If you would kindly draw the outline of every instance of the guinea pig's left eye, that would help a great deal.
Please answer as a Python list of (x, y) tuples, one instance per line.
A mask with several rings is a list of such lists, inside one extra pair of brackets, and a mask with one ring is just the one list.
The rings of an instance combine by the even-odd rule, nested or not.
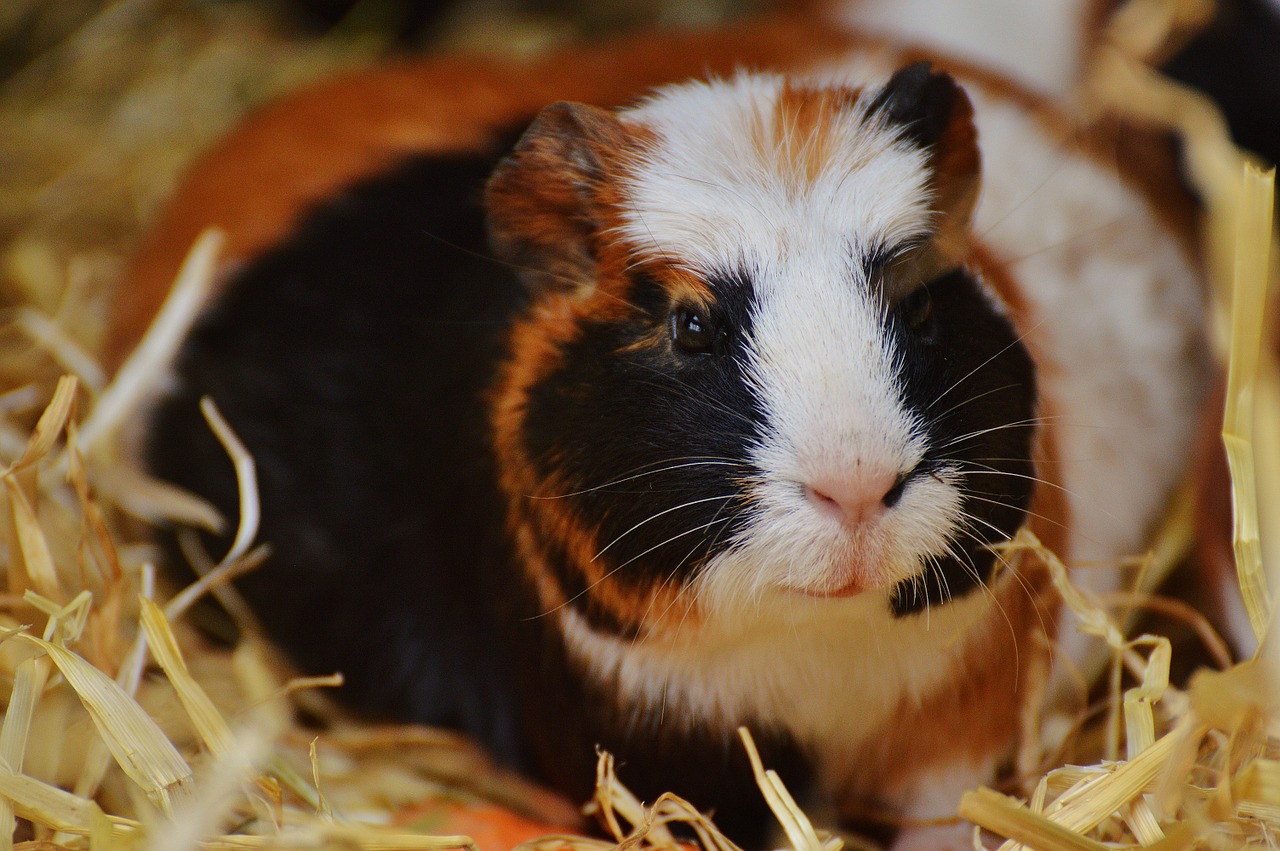
[(704, 313), (690, 307), (682, 307), (674, 311), (671, 318), (673, 340), (682, 351), (692, 354), (703, 354), (712, 352), (715, 341), (715, 329)]
[(899, 311), (907, 327), (914, 333), (923, 337), (931, 337), (934, 330), (933, 301), (927, 285), (922, 285), (901, 301), (899, 305)]

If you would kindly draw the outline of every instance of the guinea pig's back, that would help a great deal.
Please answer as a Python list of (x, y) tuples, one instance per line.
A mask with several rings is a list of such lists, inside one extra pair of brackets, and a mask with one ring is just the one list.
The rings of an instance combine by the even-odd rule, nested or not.
[[(510, 744), (505, 656), (492, 648), (490, 568), (502, 559), (502, 516), (488, 444), (489, 426), (484, 395), (503, 351), (510, 315), (524, 303), (524, 291), (508, 269), (488, 257), (480, 201), (484, 182), (505, 143), (473, 154), (410, 157), (313, 209), (290, 236), (234, 273), (188, 337), (172, 369), (172, 390), (157, 402), (143, 451), (151, 472), (210, 499), (227, 518), (237, 516), (236, 481), (230, 464), (200, 416), (199, 397), (210, 395), (256, 459), (263, 512), (260, 538), (273, 548), (268, 564), (237, 582), (273, 638), (309, 673), (345, 672), (348, 692), (366, 711), (465, 728), (502, 750)], [(216, 555), (228, 544), (206, 541)]]
[(474, 151), (518, 117), (531, 117), (542, 107), (559, 100), (615, 105), (637, 97), (651, 87), (697, 75), (726, 74), (745, 67), (779, 67), (839, 54), (864, 41), (863, 37), (820, 21), (767, 19), (719, 29), (632, 35), (590, 47), (575, 44), (535, 59), (508, 59), (462, 54), (355, 71), (305, 88), (264, 106), (193, 164), (171, 199), (144, 234), (114, 302), (104, 352), (106, 366), (117, 369), (145, 332), (174, 280), (184, 256), (203, 229), (216, 226), (225, 234), (221, 263), (245, 263), (291, 234), (300, 212), (339, 193), (344, 186), (386, 172), (399, 158), (424, 153)]
[[(975, 93), (986, 168), (985, 194), (975, 217), (975, 230), (996, 255), (1003, 270), (1019, 280), (1030, 335), (1036, 349), (1044, 393), (1057, 412), (1050, 426), (1056, 433), (1070, 524), (1066, 552), (1074, 561), (1109, 564), (1143, 549), (1185, 467), (1185, 449), (1193, 440), (1207, 376), (1202, 273), (1186, 224), (1188, 201), (1171, 169), (1159, 183), (1140, 171), (1126, 147), (1144, 145), (1138, 129), (1102, 126), (1083, 130), (1046, 121), (1045, 116), (984, 92)], [(1077, 581), (1100, 592), (1113, 590), (1108, 570), (1079, 571)]]

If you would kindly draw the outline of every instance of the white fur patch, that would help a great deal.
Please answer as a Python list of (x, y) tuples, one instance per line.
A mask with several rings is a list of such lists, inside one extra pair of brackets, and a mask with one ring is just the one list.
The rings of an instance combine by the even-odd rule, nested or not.
[[(1031, 308), (1034, 340), (1044, 359), (1040, 367), (1042, 390), (1059, 405), (1060, 419), (1054, 425), (1059, 441), (1072, 520), (1069, 556), (1078, 561), (1106, 561), (1138, 552), (1182, 470), (1203, 387), (1202, 306), (1197, 271), (1181, 247), (1137, 194), (1100, 166), (1039, 135), (1035, 122), (1015, 107), (977, 92), (975, 99), (984, 159), (989, 164), (973, 230), (1006, 260)], [(1080, 571), (1082, 581), (1106, 571)]]
[(637, 643), (594, 632), (570, 606), (557, 611), (568, 645), (587, 663), (594, 676), (628, 698), (642, 717), (659, 716), (676, 725), (705, 721), (731, 729), (739, 723), (790, 729), (802, 740), (833, 756), (830, 783), (839, 786), (839, 775), (856, 767), (841, 762), (839, 754), (852, 754), (865, 737), (882, 725), (904, 697), (920, 700), (956, 668), (968, 629), (989, 609), (988, 598), (980, 592), (912, 619), (890, 619), (886, 594), (868, 593), (854, 598), (826, 600), (773, 591), (694, 628), (659, 640)]
[[(840, 267), (881, 245), (892, 245), (925, 232), (929, 222), (924, 153), (899, 139), (897, 130), (864, 121), (864, 111), (876, 91), (866, 93), (858, 107), (841, 113), (837, 124), (827, 132), (838, 140), (838, 153), (812, 180), (796, 181), (794, 169), (776, 151), (782, 145), (771, 120), (785, 83), (781, 75), (741, 74), (730, 80), (668, 87), (621, 118), (653, 130), (660, 139), (655, 148), (634, 162), (624, 189), (632, 205), (619, 234), (631, 244), (687, 265), (695, 272), (788, 271), (787, 262), (804, 264), (807, 272), (838, 275), (846, 285), (852, 270)], [(834, 268), (810, 269), (815, 257)], [(757, 137), (769, 140), (767, 145), (756, 145)], [(780, 285), (765, 279), (763, 286)]]

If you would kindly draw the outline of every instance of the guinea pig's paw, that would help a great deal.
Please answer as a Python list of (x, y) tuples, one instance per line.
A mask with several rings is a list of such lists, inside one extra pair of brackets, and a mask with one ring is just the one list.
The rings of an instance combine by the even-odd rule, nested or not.
[(968, 823), (906, 828), (898, 836), (891, 847), (891, 851), (975, 851), (985, 851), (988, 846), (974, 838), (974, 827)]

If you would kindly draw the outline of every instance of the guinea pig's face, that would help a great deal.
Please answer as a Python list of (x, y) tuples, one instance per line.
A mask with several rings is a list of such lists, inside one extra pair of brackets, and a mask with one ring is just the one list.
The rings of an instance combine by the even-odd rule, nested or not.
[(900, 617), (971, 591), (989, 575), (995, 556), (987, 546), (1010, 536), (1022, 522), (1031, 491), (1035, 403), (1032, 363), (997, 298), (963, 263), (964, 232), (977, 188), (978, 162), (968, 101), (949, 77), (913, 65), (880, 89), (865, 91), (797, 86), (767, 75), (674, 88), (620, 116), (563, 104), (545, 112), (490, 184), (494, 244), (511, 260), (530, 267), (535, 306), (514, 332), (512, 359), (498, 390), (495, 424), (515, 533), (545, 606), (571, 605), (598, 627), (629, 635), (730, 609), (769, 593), (824, 598), (877, 594)]

